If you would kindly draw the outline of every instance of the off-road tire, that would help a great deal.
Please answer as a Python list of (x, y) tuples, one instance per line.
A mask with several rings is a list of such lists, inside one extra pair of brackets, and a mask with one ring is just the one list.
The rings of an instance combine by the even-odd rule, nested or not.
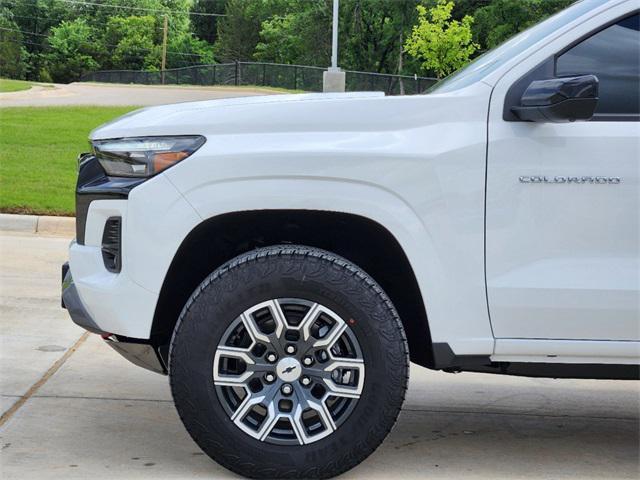
[[(409, 359), (407, 341), (398, 315), (390, 300), (378, 284), (362, 270), (345, 259), (326, 251), (303, 246), (281, 245), (254, 250), (237, 257), (211, 273), (194, 292), (184, 307), (175, 328), (170, 348), (169, 360), (170, 381), (173, 398), (180, 417), (191, 436), (207, 455), (229, 470), (250, 478), (326, 478), (335, 476), (358, 465), (378, 447), (395, 423), (403, 402), (408, 380)], [(216, 392), (212, 375), (215, 350), (226, 329), (245, 309), (262, 301), (284, 297), (297, 297), (319, 302), (348, 320), (362, 349), (366, 372), (361, 397), (343, 424), (327, 437), (307, 445), (276, 445), (257, 440), (239, 429), (223, 408)]]

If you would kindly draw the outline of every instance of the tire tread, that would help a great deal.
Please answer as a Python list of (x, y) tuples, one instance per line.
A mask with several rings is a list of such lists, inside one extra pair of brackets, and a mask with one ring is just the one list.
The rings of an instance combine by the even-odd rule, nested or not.
[[(191, 325), (185, 319), (202, 294), (215, 282), (222, 284), (227, 277), (236, 271), (249, 265), (267, 264), (266, 260), (275, 258), (286, 259), (303, 257), (307, 264), (329, 264), (338, 277), (346, 274), (356, 279), (367, 291), (372, 302), (381, 302), (387, 315), (392, 319), (393, 331), (381, 331), (385, 344), (400, 345), (400, 354), (391, 355), (389, 348), (387, 360), (395, 372), (405, 372), (389, 379), (382, 421), (378, 422), (379, 428), (370, 430), (367, 435), (358, 440), (356, 448), (350, 448), (349, 452), (322, 465), (307, 469), (281, 465), (265, 467), (245, 460), (240, 456), (234, 454), (216, 455), (215, 460), (227, 469), (252, 478), (329, 478), (340, 474), (359, 464), (379, 446), (396, 423), (406, 392), (409, 376), (409, 352), (407, 339), (400, 318), (390, 299), (375, 280), (358, 267), (342, 257), (321, 249), (299, 245), (276, 245), (250, 251), (235, 258), (224, 264), (205, 278), (188, 299), (177, 321), (169, 348), (169, 371), (170, 385), (179, 416), (185, 425), (191, 424), (194, 428), (187, 428), (193, 439), (206, 450), (210, 439), (206, 436), (207, 426), (200, 423), (194, 425), (194, 418), (184, 412), (197, 407), (191, 403), (186, 374), (175, 374), (181, 367), (176, 361), (176, 353), (182, 336), (191, 328), (198, 328), (193, 321)], [(223, 451), (223, 445), (210, 445), (212, 451)]]

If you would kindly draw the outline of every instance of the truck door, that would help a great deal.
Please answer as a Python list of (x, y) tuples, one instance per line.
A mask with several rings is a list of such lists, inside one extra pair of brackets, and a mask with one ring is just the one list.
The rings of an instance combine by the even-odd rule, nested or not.
[[(639, 14), (635, 13), (609, 21), (562, 45), (557, 44), (533, 65), (518, 65), (499, 80), (494, 89), (489, 115), (486, 214), (486, 275), (490, 316), (495, 337), (499, 339), (535, 339), (640, 341), (640, 45)], [(510, 110), (532, 80), (593, 74), (599, 78), (599, 100), (592, 120), (561, 123), (519, 121)]]

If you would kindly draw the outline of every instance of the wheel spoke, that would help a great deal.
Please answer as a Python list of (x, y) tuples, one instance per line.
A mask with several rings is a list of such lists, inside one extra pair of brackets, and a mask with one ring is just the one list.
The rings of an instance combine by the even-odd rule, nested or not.
[(284, 348), (285, 346), (282, 338), (287, 326), (285, 316), (277, 300), (266, 302), (269, 310), (276, 325), (275, 331), (269, 334), (268, 337), (269, 341), (280, 357), (282, 357), (286, 355)]
[(296, 410), (293, 415), (290, 416), (289, 419), (297, 439), (300, 444), (303, 445), (309, 443), (308, 437), (306, 433), (306, 430), (302, 422), (302, 410), (300, 405), (297, 405)]
[[(313, 398), (309, 392), (297, 385), (295, 389), (298, 402), (292, 417), (289, 417), (297, 437), (301, 444), (305, 444), (310, 443), (326, 436), (335, 431), (336, 426), (330, 413), (324, 401), (320, 401)], [(315, 435), (308, 435), (302, 419), (303, 412), (308, 409), (310, 409), (316, 412), (325, 428)]]
[(262, 424), (257, 432), (257, 437), (262, 441), (268, 436), (280, 417), (276, 410), (277, 401), (275, 400), (278, 395), (278, 387), (274, 384), (264, 395), (263, 404), (267, 409), (267, 417), (263, 420)]
[(309, 338), (311, 336), (310, 329), (313, 324), (321, 312), (321, 307), (318, 303), (313, 303), (310, 308), (300, 323), (298, 327), (301, 330), (303, 339), (306, 342)]
[[(345, 322), (333, 312), (320, 305), (314, 304), (315, 309), (312, 307), (307, 316), (309, 319), (305, 318), (306, 322), (303, 332), (305, 341), (309, 341), (310, 337), (311, 337), (311, 346), (315, 348), (324, 347), (330, 348), (337, 341), (347, 328), (347, 326)], [(324, 314), (332, 319), (333, 323), (329, 331), (320, 339), (316, 339), (311, 336), (311, 328), (321, 313)]]
[[(281, 341), (283, 333), (287, 327), (286, 318), (277, 300), (271, 300), (261, 303), (244, 312), (241, 316), (243, 322), (246, 328), (249, 332), (254, 341), (259, 341), (271, 345), (274, 350), (281, 356), (285, 355), (284, 348)], [(275, 325), (274, 331), (268, 334), (261, 331), (253, 315), (257, 312), (266, 308), (268, 309)]]
[(274, 402), (268, 404), (268, 414), (263, 423), (258, 433), (259, 437), (258, 437), (262, 442), (270, 434), (277, 422), (282, 416), (276, 413), (276, 408)]
[(261, 332), (253, 317), (250, 313), (245, 312), (241, 316), (242, 321), (245, 327), (252, 339), (254, 343), (260, 341), (268, 343), (269, 339), (267, 335)]
[(257, 373), (272, 372), (274, 371), (274, 367), (272, 364), (260, 362), (256, 362), (256, 363), (249, 365), (247, 365), (247, 371), (251, 372), (252, 373)]
[(330, 331), (323, 338), (316, 341), (313, 345), (314, 348), (323, 347), (331, 348), (338, 339), (340, 338), (347, 328), (347, 324), (340, 319), (340, 322), (336, 322), (332, 327)]
[[(255, 362), (247, 349), (234, 347), (223, 346), (219, 346), (216, 352), (214, 359), (213, 373), (214, 379), (214, 384), (222, 386), (244, 386), (255, 370), (251, 368), (255, 366)], [(247, 367), (243, 373), (236, 375), (220, 373), (220, 362), (222, 358), (232, 358), (242, 360)]]
[[(278, 392), (277, 387), (273, 386), (259, 394), (252, 394), (249, 392), (243, 401), (232, 415), (231, 420), (241, 429), (252, 436), (261, 440), (267, 437), (273, 428), (279, 417), (276, 412), (276, 403), (274, 399)], [(244, 419), (256, 405), (261, 405), (265, 407), (267, 411), (267, 415), (262, 422), (258, 430), (253, 430), (244, 423)]]
[(331, 432), (336, 430), (336, 426), (330, 413), (326, 405), (326, 401), (320, 401), (316, 402), (312, 401), (313, 402), (308, 402), (311, 407), (319, 414), (323, 422), (327, 428)]
[(277, 338), (281, 338), (283, 331), (287, 328), (286, 318), (278, 301), (279, 300), (272, 300), (266, 303), (268, 307), (276, 325), (276, 329), (274, 333)]
[[(319, 304), (313, 304), (309, 311), (300, 324), (300, 328), (302, 332), (303, 342), (301, 349), (307, 351), (311, 348), (325, 348), (330, 349), (348, 328), (346, 322), (339, 317), (335, 313)], [(311, 329), (321, 314), (324, 314), (333, 320), (333, 324), (327, 333), (320, 339), (313, 337), (311, 333)]]
[[(321, 377), (328, 388), (327, 396), (333, 396), (355, 398), (359, 398), (362, 392), (364, 381), (364, 362), (360, 359), (355, 359), (337, 358), (331, 360), (324, 370), (326, 375)], [(337, 370), (348, 370), (353, 372), (357, 372), (357, 381), (355, 385), (344, 385), (335, 382), (332, 375), (334, 371)]]
[(249, 411), (255, 406), (261, 403), (264, 399), (264, 395), (255, 395), (248, 392), (246, 396), (230, 418), (239, 426), (244, 429), (244, 424), (241, 424), (241, 422)]
[(320, 380), (329, 379), (331, 378), (331, 372), (324, 369), (322, 365), (310, 368), (305, 366), (304, 373), (309, 376)]

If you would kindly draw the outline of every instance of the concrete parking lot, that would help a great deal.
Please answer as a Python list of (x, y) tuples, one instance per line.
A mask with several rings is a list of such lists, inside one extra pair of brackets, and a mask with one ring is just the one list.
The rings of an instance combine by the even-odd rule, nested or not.
[[(0, 475), (4, 479), (68, 479), (72, 478), (113, 479), (236, 478), (203, 455), (185, 432), (175, 412), (166, 378), (135, 367), (112, 351), (95, 336), (86, 334), (69, 320), (59, 303), (60, 265), (65, 259), (69, 238), (36, 234), (0, 232), (0, 402), (3, 414), (0, 427)], [(363, 464), (343, 478), (387, 479), (392, 478), (467, 479), (637, 479), (639, 475), (639, 415), (640, 387), (639, 382), (535, 379), (472, 374), (443, 374), (412, 366), (410, 389), (397, 426), (379, 450)]]

